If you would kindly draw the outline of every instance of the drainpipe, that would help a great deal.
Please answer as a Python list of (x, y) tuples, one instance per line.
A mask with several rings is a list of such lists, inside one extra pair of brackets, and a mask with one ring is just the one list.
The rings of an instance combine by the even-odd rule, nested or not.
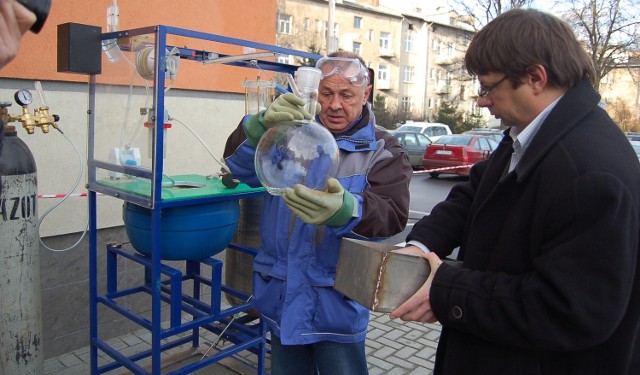
[(337, 50), (337, 41), (333, 34), (334, 34), (335, 4), (335, 0), (329, 0), (328, 3), (329, 8), (328, 9), (328, 23), (327, 28), (326, 43), (327, 55)]
[(427, 36), (426, 40), (427, 44), (426, 61), (426, 70), (424, 90), (423, 109), (423, 117), (426, 122), (430, 120), (427, 115), (429, 110), (428, 100), (430, 73), (431, 64), (430, 63), (430, 55), (431, 45), (430, 43), (431, 29), (433, 22), (428, 22), (430, 23), (426, 23)]

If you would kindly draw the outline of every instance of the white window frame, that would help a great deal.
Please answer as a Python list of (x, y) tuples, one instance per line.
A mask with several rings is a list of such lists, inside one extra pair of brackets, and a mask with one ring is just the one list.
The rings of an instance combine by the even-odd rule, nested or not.
[(435, 38), (431, 40), (431, 49), (434, 51), (438, 49), (439, 41), (439, 40)]
[(401, 108), (403, 112), (408, 113), (412, 112), (412, 107), (413, 103), (412, 102), (412, 98), (409, 96), (403, 96), (401, 99)]
[(291, 55), (286, 55), (278, 54), (277, 57), (277, 62), (283, 64), (290, 64), (291, 62)]
[(277, 16), (277, 21), (278, 25), (277, 29), (279, 34), (283, 34), (290, 35), (292, 34), (292, 17), (291, 15), (283, 14), (279, 13)]
[(380, 32), (379, 43), (379, 47), (382, 49), (390, 49), (391, 47), (391, 33), (382, 31)]
[(403, 81), (406, 83), (412, 83), (414, 80), (414, 67), (412, 66), (408, 66), (408, 65), (403, 67)]
[[(334, 23), (333, 28), (332, 35), (329, 36), (336, 37), (339, 35), (339, 25), (338, 23)], [(327, 37), (328, 27), (328, 21), (325, 21), (324, 24), (324, 32), (323, 34), (325, 38)]]
[(389, 78), (389, 68), (388, 64), (378, 64), (377, 74), (377, 78), (379, 81), (388, 82)]
[(413, 35), (411, 34), (406, 34), (405, 39), (404, 48), (405, 46), (405, 52), (413, 52), (413, 43), (414, 45)]

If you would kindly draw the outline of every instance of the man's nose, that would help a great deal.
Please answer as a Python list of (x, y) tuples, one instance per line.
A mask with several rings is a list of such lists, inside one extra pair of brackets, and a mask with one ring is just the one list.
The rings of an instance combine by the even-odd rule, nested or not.
[(488, 107), (491, 103), (491, 101), (487, 95), (486, 95), (482, 97), (480, 95), (477, 99), (477, 103), (479, 107)]

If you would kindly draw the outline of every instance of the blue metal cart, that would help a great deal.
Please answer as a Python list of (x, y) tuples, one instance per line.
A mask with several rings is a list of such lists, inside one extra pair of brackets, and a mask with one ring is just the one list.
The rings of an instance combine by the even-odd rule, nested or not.
[[(177, 369), (172, 369), (170, 374), (189, 374), (247, 349), (258, 356), (255, 372), (263, 375), (266, 346), (265, 325), (257, 318), (245, 313), (253, 307), (249, 295), (223, 284), (222, 277), (223, 262), (212, 257), (185, 260), (182, 266), (169, 265), (163, 260), (162, 237), (163, 220), (167, 220), (165, 213), (170, 209), (251, 198), (265, 193), (263, 189), (253, 189), (241, 184), (234, 188), (226, 188), (216, 179), (201, 181), (206, 187), (198, 194), (168, 194), (163, 187), (165, 133), (161, 131), (153, 131), (152, 161), (153, 167), (148, 169), (96, 159), (96, 116), (99, 110), (96, 105), (97, 75), (91, 75), (89, 80), (88, 143), (88, 176), (90, 228), (90, 304), (91, 374), (99, 374), (123, 367), (135, 374), (161, 374), (163, 352), (191, 342), (192, 347), (199, 347), (200, 330), (205, 329), (234, 344), (211, 355)], [(167, 36), (174, 36), (190, 41), (201, 41), (245, 47), (259, 51), (269, 51), (275, 54), (298, 56), (303, 59), (318, 59), (319, 55), (224, 36), (165, 26), (154, 26), (144, 28), (101, 34), (102, 43), (118, 40), (118, 48), (125, 50), (133, 48), (133, 41), (143, 36), (153, 36), (148, 43), (154, 50), (153, 105), (150, 117), (156, 130), (164, 128), (166, 65), (168, 61), (163, 53), (156, 52), (171, 50), (182, 62), (205, 63), (218, 58), (225, 65), (276, 72), (293, 73), (298, 66), (260, 59), (236, 59), (231, 56), (211, 51), (167, 44)], [(149, 214), (150, 234), (149, 253), (145, 255), (134, 249), (128, 242), (107, 244), (105, 254), (97, 242), (98, 193), (123, 200), (124, 205), (134, 205), (146, 209)], [(105, 310), (110, 310), (127, 318), (150, 332), (152, 337), (150, 349), (130, 355), (121, 353), (100, 336), (99, 315)], [(144, 281), (138, 286), (123, 285), (118, 279), (119, 268), (124, 261), (138, 265), (144, 274)], [(150, 315), (135, 311), (120, 301), (138, 297), (151, 300)], [(100, 179), (100, 175), (106, 171), (131, 176), (133, 183)], [(225, 292), (245, 302), (223, 309), (221, 297)], [(254, 254), (256, 250), (232, 243), (226, 249)], [(113, 361), (98, 364), (98, 351), (106, 353)], [(209, 297), (202, 293), (203, 287), (211, 291)], [(97, 260), (106, 259), (106, 267), (102, 267)]]

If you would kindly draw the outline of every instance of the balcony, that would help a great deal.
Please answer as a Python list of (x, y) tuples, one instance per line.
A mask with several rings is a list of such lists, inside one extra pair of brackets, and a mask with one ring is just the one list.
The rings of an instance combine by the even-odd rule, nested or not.
[(435, 60), (435, 64), (444, 66), (453, 64), (454, 60), (453, 56), (443, 55), (438, 55)]
[(434, 88), (434, 93), (439, 95), (443, 95), (448, 94), (451, 92), (451, 85), (447, 85), (446, 83), (438, 83)]
[(395, 52), (393, 49), (389, 48), (379, 48), (379, 56), (382, 57), (390, 58), (395, 57)]
[(391, 89), (391, 84), (389, 80), (376, 80), (375, 83), (375, 89), (380, 90), (387, 90)]

